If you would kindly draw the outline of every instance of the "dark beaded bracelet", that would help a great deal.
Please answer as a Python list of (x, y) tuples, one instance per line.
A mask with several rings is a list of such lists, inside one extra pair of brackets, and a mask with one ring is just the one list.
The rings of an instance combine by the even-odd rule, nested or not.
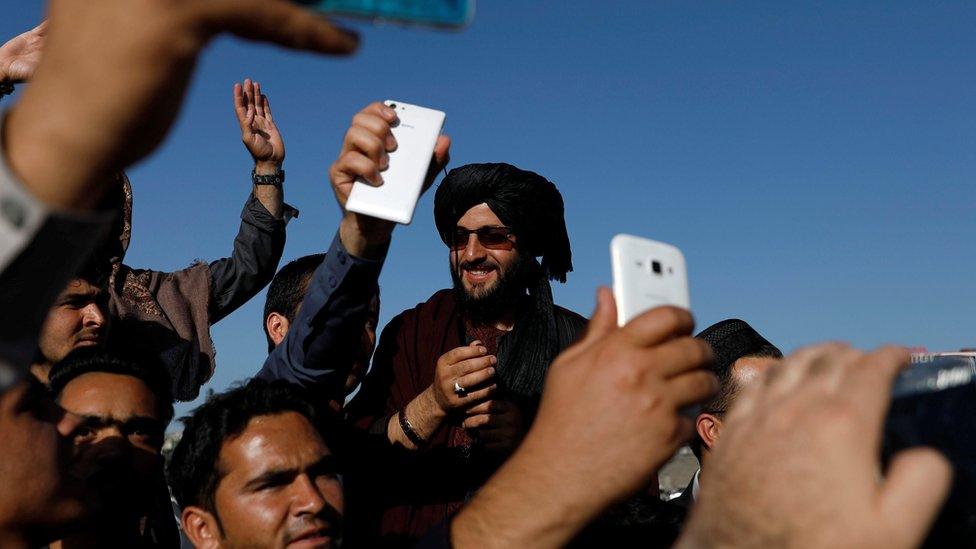
[(426, 445), (427, 441), (420, 436), (414, 429), (407, 418), (404, 410), (401, 410), (398, 414), (399, 425), (406, 436), (413, 444), (419, 448)]

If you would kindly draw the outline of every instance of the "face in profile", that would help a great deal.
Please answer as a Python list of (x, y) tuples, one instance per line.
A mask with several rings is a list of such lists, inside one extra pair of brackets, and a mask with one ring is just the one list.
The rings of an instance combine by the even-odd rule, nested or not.
[[(222, 474), (214, 495), (215, 515), (194, 507), (185, 508), (183, 515), (184, 528), (197, 547), (324, 548), (336, 547), (340, 539), (344, 500), (334, 457), (318, 432), (304, 416), (294, 411), (279, 414), (254, 417), (240, 435), (223, 443), (217, 466)], [(194, 513), (205, 518), (195, 521)]]
[(471, 208), (458, 220), (456, 227), (461, 230), (451, 239), (450, 262), (455, 282), (470, 299), (477, 300), (489, 298), (500, 290), (506, 281), (510, 281), (515, 277), (518, 263), (519, 255), (515, 236), (497, 232), (482, 235), (470, 234), (463, 236), (463, 231), (472, 231), (491, 228), (504, 229), (505, 225), (486, 204), (480, 204)]
[(160, 453), (165, 427), (160, 412), (161, 407), (157, 397), (143, 381), (132, 376), (101, 372), (89, 372), (69, 381), (61, 391), (59, 402), (64, 409), (80, 418), (81, 422), (72, 434), (74, 449), (72, 472), (83, 480), (87, 497), (98, 505), (100, 511), (119, 517), (142, 517), (157, 494), (157, 482), (161, 477), (162, 460)]
[(43, 326), (38, 343), (40, 354), (49, 365), (59, 362), (75, 349), (104, 345), (109, 326), (109, 316), (107, 311), (108, 291), (84, 279), (78, 278), (71, 280), (58, 297), (54, 305), (50, 310)]

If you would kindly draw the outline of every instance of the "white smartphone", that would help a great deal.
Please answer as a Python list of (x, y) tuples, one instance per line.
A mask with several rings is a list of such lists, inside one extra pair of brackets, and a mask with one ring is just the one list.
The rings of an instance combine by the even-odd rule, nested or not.
[(613, 290), (618, 313), (618, 325), (622, 326), (641, 313), (652, 308), (664, 305), (672, 305), (691, 310), (685, 259), (681, 251), (673, 245), (631, 235), (618, 234), (611, 241), (611, 253), (613, 280)]
[(377, 187), (359, 180), (354, 184), (346, 205), (347, 210), (403, 224), (410, 224), (430, 165), (437, 139), (441, 132), (446, 116), (444, 112), (388, 99), (384, 103), (395, 110), (399, 121), (392, 128), (392, 133), (397, 142), (397, 148), (389, 154), (389, 167), (382, 172), (383, 184)]

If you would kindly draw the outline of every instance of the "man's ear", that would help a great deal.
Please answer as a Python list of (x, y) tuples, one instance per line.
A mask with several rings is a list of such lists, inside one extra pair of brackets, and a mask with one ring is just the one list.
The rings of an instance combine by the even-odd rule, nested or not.
[(276, 346), (280, 344), (284, 339), (290, 326), (289, 320), (283, 315), (276, 312), (271, 312), (266, 319), (266, 327), (271, 339)]
[(697, 416), (696, 423), (696, 430), (700, 438), (703, 442), (704, 449), (712, 450), (719, 437), (722, 425), (722, 421), (716, 416), (709, 413), (701, 413)]
[(221, 532), (217, 521), (213, 514), (199, 507), (192, 506), (188, 506), (183, 511), (181, 515), (181, 524), (183, 530), (195, 548), (200, 549), (215, 549), (220, 547)]

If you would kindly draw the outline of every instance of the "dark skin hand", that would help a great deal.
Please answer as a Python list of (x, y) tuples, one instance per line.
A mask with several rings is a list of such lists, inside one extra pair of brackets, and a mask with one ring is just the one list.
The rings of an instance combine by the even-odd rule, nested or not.
[(352, 54), (359, 39), (311, 12), (285, 0), (52, 0), (48, 6), (49, 19), (44, 54), (31, 83), (6, 119), (4, 147), (12, 169), (36, 197), (51, 206), (64, 209), (88, 209), (97, 205), (111, 175), (147, 156), (163, 141), (178, 113), (200, 52), (214, 36), (226, 32), (248, 39), (275, 43), (285, 47), (330, 54)]

